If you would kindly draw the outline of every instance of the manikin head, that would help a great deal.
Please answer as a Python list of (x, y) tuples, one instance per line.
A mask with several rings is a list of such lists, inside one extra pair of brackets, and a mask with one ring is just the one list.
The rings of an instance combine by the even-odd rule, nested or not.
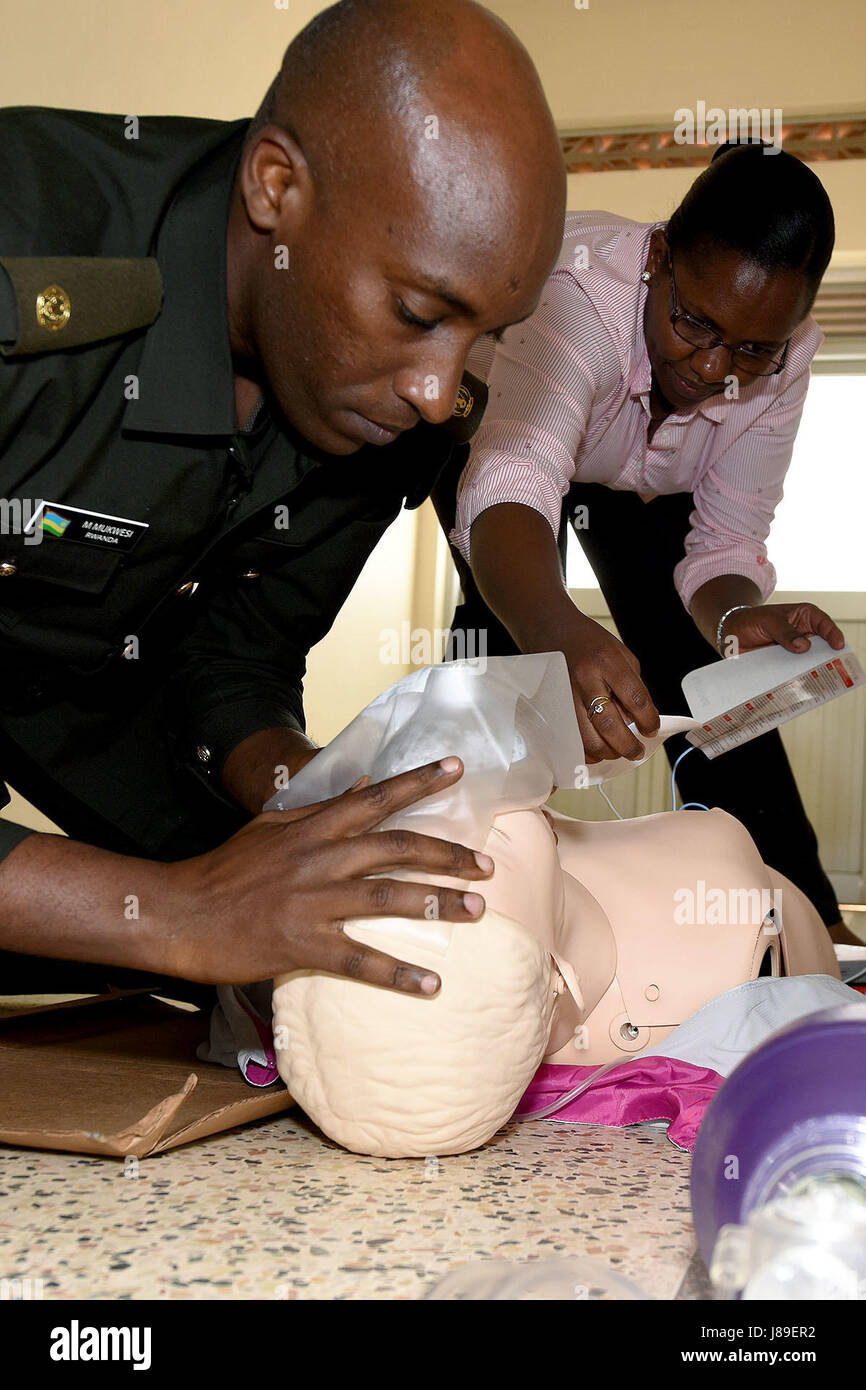
[[(305, 971), (275, 980), (274, 1021), (280, 1073), (297, 1102), (332, 1139), (357, 1152), (398, 1157), (464, 1152), (485, 1142), (509, 1119), (541, 1060), (575, 1066), (626, 1060), (656, 1044), (712, 997), (761, 973), (838, 973), (831, 944), (817, 914), (798, 889), (765, 867), (741, 823), (723, 811), (666, 813), (620, 822), (581, 822), (557, 816), (555, 833), (539, 808), (497, 816), (485, 847), (497, 865), (486, 891), (487, 913), (477, 924), (393, 919), (348, 923), (345, 930), (356, 939), (436, 970), (443, 984), (435, 998), (407, 997), (362, 983)], [(684, 896), (702, 883), (737, 906), (724, 923), (683, 909)]]

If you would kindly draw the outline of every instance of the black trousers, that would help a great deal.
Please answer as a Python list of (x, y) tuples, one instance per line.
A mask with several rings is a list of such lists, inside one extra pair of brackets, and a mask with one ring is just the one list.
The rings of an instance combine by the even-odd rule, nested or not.
[[(720, 658), (700, 633), (684, 608), (673, 583), (673, 568), (682, 559), (693, 503), (692, 494), (675, 494), (644, 503), (637, 494), (595, 484), (574, 483), (566, 499), (559, 541), (564, 564), (567, 521), (578, 505), (588, 508), (588, 526), (574, 530), (593, 569), (622, 641), (639, 659), (642, 676), (660, 713), (689, 714), (680, 684), (685, 674)], [(792, 880), (809, 897), (828, 926), (840, 920), (837, 898), (820, 862), (816, 837), (807, 817), (778, 731), (772, 731), (711, 761), (696, 750), (681, 762), (675, 778), (683, 799), (723, 808), (739, 819), (750, 832), (765, 862)], [(485, 605), (473, 582), (464, 576), (465, 602), (455, 610), (452, 632), (487, 629), (487, 653), (494, 656), (517, 653), (513, 638)], [(688, 745), (683, 734), (668, 739), (664, 749), (671, 765)], [(478, 651), (478, 646), (463, 645), (462, 651)], [(465, 635), (462, 642), (478, 641)]]

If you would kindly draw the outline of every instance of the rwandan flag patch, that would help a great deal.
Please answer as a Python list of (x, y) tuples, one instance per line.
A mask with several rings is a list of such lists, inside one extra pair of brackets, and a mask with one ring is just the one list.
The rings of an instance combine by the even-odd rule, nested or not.
[(42, 529), (49, 532), (54, 535), (62, 537), (70, 524), (70, 518), (65, 517), (54, 511), (46, 509), (42, 516), (41, 521)]
[(64, 503), (51, 503), (42, 501), (25, 528), (25, 534), (40, 528), (44, 534), (66, 539), (67, 543), (88, 544), (123, 552), (131, 551), (149, 528), (149, 523), (118, 517), (95, 511), (89, 511)]

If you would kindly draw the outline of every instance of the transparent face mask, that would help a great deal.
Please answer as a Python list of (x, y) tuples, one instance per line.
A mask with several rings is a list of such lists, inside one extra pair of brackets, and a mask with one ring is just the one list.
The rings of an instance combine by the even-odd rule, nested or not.
[[(379, 696), (266, 803), (265, 810), (293, 809), (339, 795), (366, 774), (375, 782), (448, 756), (460, 756), (466, 770), (458, 783), (403, 810), (383, 823), (459, 840), (473, 848), (482, 849), (495, 816), (545, 803), (554, 786), (564, 789), (590, 786), (631, 770), (639, 764), (621, 758), (586, 766), (564, 655), (556, 653), (470, 659), (420, 669), (402, 679)], [(658, 736), (643, 740), (646, 760), (670, 734), (695, 726), (693, 720), (664, 717)]]

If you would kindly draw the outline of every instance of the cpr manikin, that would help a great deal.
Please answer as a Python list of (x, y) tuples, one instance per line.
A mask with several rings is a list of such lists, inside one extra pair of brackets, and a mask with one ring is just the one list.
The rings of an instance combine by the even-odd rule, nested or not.
[[(486, 745), (505, 739), (512, 756), (498, 783), (476, 777), (446, 818), (453, 838), (462, 838), (453, 822), (472, 820), (472, 788), (500, 813), (489, 818), (485, 839), (465, 840), (494, 857), (496, 872), (483, 888), (488, 910), (477, 924), (391, 919), (346, 923), (349, 936), (437, 971), (443, 986), (434, 999), (404, 995), (309, 970), (275, 980), (274, 1026), (280, 1072), (292, 1096), (329, 1137), (357, 1153), (404, 1157), (463, 1152), (484, 1143), (510, 1117), (540, 1063), (592, 1065), (627, 1059), (650, 1048), (718, 993), (763, 974), (839, 974), (832, 946), (815, 909), (795, 886), (765, 866), (743, 825), (723, 811), (664, 813), (626, 821), (584, 822), (553, 814), (554, 830), (539, 807), (575, 752), (561, 728), (570, 697), (554, 657), (491, 659), (490, 668), (510, 663), (549, 662), (548, 680), (513, 699), (511, 740), (484, 714)], [(411, 760), (420, 751), (405, 747), (405, 727), (442, 728), (441, 690), (415, 706), (397, 733), (392, 706), (376, 737)], [(478, 676), (467, 694), (474, 707), (503, 702)], [(468, 769), (479, 742), (470, 729), (469, 748), (456, 748)], [(435, 798), (429, 799), (423, 818), (435, 822)], [(497, 759), (486, 752), (478, 755), (488, 772)], [(473, 887), (453, 879), (430, 879), (430, 883)], [(432, 757), (456, 750), (439, 745)], [(355, 769), (341, 767), (338, 782)]]

